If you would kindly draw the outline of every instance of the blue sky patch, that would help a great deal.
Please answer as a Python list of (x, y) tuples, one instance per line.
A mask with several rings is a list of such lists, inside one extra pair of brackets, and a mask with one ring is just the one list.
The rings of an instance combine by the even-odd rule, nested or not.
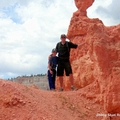
[(6, 17), (10, 18), (13, 22), (21, 24), (21, 22), (22, 24), (21, 19), (16, 11), (15, 11), (18, 6), (18, 3), (15, 3), (14, 5), (7, 7), (2, 8), (2, 12), (6, 15)]

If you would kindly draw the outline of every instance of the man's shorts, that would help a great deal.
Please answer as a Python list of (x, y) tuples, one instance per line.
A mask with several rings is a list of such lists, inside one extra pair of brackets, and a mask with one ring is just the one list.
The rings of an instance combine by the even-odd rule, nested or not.
[(65, 61), (59, 61), (58, 63), (57, 72), (57, 76), (63, 76), (64, 74), (64, 72), (65, 70), (66, 76), (69, 76), (69, 74), (72, 74), (72, 70), (71, 65), (69, 60)]

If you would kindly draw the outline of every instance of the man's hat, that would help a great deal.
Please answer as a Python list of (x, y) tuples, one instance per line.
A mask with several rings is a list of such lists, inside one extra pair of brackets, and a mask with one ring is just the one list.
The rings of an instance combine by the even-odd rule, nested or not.
[(66, 38), (66, 35), (65, 34), (61, 34), (61, 38)]

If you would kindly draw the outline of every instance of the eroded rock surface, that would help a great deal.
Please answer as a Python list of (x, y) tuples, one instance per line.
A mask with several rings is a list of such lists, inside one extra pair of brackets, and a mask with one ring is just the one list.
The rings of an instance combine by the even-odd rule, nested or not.
[(86, 43), (81, 46), (80, 46), (75, 50), (71, 50), (71, 61), (74, 74), (75, 82), (76, 84), (79, 88), (89, 86), (89, 87), (91, 91), (88, 89), (86, 96), (91, 92), (91, 94), (94, 90), (94, 94), (99, 102), (103, 104), (105, 109), (110, 113), (120, 113), (120, 83), (120, 31), (120, 25), (107, 27), (104, 25), (102, 21), (97, 18), (96, 19), (92, 19), (88, 18), (86, 14), (86, 9), (95, 1), (93, 0), (75, 0), (75, 3), (78, 9), (74, 14), (73, 12), (73, 16), (71, 19), (67, 35), (71, 42), (79, 44), (84, 43)]

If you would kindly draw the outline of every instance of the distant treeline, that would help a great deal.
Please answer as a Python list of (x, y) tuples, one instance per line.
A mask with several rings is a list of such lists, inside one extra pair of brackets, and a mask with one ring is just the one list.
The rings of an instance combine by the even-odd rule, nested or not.
[(24, 78), (33, 77), (37, 77), (46, 76), (46, 74), (38, 74), (34, 75), (32, 74), (30, 75), (25, 75), (19, 76), (15, 78), (8, 78), (8, 80), (11, 80), (19, 78)]

